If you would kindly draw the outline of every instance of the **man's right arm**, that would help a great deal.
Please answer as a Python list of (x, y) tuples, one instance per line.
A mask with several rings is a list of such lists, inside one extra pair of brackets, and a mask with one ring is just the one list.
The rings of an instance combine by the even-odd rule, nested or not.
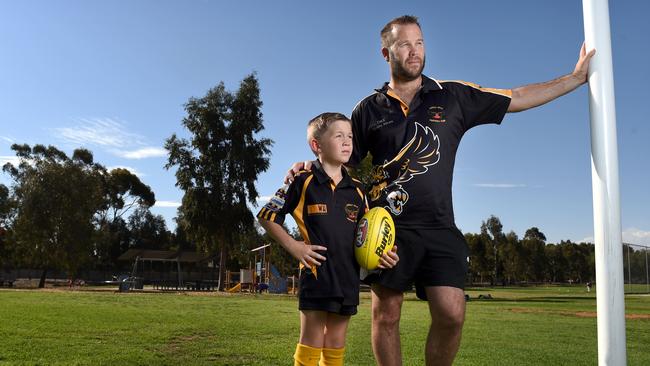
[(594, 56), (595, 50), (592, 49), (588, 54), (584, 43), (581, 48), (579, 58), (572, 73), (546, 82), (527, 85), (512, 89), (512, 99), (507, 112), (517, 112), (522, 111), (542, 105), (570, 92), (588, 81), (587, 79), (590, 59)]

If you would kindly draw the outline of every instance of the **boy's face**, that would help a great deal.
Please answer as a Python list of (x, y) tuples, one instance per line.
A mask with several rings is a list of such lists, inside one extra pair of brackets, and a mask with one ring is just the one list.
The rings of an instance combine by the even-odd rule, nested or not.
[(320, 142), (318, 142), (318, 154), (321, 159), (336, 164), (342, 164), (347, 163), (351, 155), (353, 147), (352, 144), (352, 132), (351, 125), (348, 121), (338, 120), (331, 124), (323, 135)]

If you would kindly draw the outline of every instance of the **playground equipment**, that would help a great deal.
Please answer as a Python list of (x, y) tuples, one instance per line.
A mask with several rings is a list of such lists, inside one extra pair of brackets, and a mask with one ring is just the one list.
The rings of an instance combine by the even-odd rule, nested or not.
[[(270, 293), (296, 293), (297, 283), (295, 276), (284, 278), (277, 269), (277, 268), (270, 263), (271, 244), (267, 244), (250, 250), (254, 255), (254, 259), (252, 263), (249, 262), (249, 269), (242, 269), (238, 272), (226, 272), (226, 281), (227, 291), (232, 293), (245, 291), (252, 292), (258, 292), (267, 291)], [(253, 262), (255, 265), (253, 269)]]

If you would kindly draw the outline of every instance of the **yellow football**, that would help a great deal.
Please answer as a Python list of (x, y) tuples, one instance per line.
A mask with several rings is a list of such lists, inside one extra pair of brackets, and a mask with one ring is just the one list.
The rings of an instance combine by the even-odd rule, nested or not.
[(395, 228), (393, 220), (388, 211), (382, 207), (376, 207), (371, 209), (363, 216), (358, 225), (355, 238), (355, 256), (360, 266), (369, 270), (377, 268), (380, 258), (384, 252), (391, 250), (394, 244), (395, 236)]

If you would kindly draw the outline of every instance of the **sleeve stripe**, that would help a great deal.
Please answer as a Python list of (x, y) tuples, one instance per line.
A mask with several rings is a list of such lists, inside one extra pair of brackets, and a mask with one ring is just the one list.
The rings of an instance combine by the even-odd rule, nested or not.
[(444, 81), (440, 81), (444, 83), (447, 82), (454, 82), (469, 86), (475, 89), (479, 90), (483, 92), (487, 92), (503, 96), (510, 98), (512, 98), (512, 91), (509, 89), (486, 88), (474, 83), (458, 80), (446, 80)]
[(362, 191), (361, 191), (359, 187), (356, 187), (356, 190), (362, 200), (364, 200), (364, 195)]

